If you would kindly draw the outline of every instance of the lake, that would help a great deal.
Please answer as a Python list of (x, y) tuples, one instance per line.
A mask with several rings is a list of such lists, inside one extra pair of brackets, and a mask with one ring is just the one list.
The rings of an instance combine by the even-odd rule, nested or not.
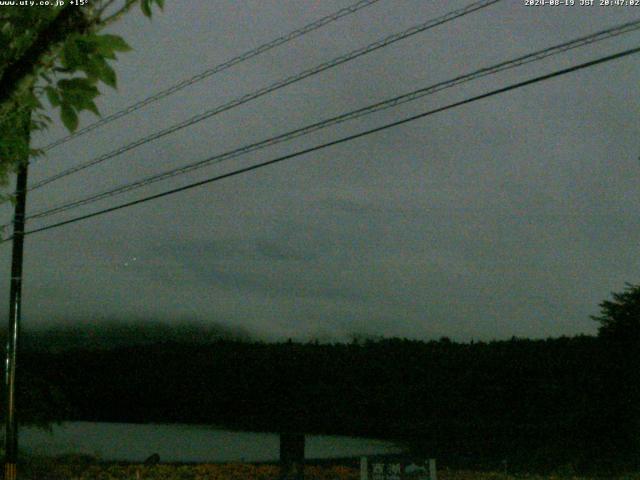
[[(274, 433), (240, 432), (199, 425), (98, 423), (94, 422), (69, 422), (54, 426), (52, 432), (25, 427), (20, 430), (20, 448), (31, 453), (53, 455), (72, 453), (93, 455), (103, 460), (142, 461), (154, 453), (159, 453), (162, 462), (265, 462), (279, 460), (279, 435)], [(329, 458), (394, 453), (400, 453), (401, 449), (391, 442), (371, 439), (336, 436), (310, 435), (306, 437), (305, 454), (307, 458)]]

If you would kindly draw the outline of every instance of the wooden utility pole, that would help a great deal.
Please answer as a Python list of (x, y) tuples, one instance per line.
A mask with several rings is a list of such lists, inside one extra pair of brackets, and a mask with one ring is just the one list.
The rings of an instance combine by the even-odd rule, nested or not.
[[(17, 476), (18, 436), (18, 424), (16, 416), (16, 373), (18, 344), (20, 328), (23, 252), (28, 166), (28, 152), (23, 159), (17, 174), (15, 206), (13, 224), (11, 276), (10, 290), (9, 319), (7, 335), (5, 373), (5, 419), (6, 423), (5, 436), (5, 457), (4, 480), (16, 480)], [(26, 141), (29, 146), (29, 137), (31, 116), (29, 111), (25, 116), (24, 125), (18, 126), (25, 128)]]

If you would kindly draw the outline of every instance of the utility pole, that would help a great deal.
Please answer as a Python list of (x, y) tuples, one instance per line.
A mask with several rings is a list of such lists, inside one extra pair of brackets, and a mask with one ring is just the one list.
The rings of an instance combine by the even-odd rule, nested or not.
[[(18, 436), (18, 424), (16, 416), (16, 373), (18, 344), (20, 328), (23, 252), (28, 166), (28, 149), (18, 170), (17, 176), (13, 225), (11, 278), (10, 289), (9, 319), (6, 348), (5, 379), (5, 419), (6, 423), (5, 436), (5, 457), (4, 480), (16, 480), (17, 476)], [(24, 133), (28, 147), (30, 141), (30, 131), (31, 111), (24, 114), (24, 124), (17, 127), (24, 127)]]

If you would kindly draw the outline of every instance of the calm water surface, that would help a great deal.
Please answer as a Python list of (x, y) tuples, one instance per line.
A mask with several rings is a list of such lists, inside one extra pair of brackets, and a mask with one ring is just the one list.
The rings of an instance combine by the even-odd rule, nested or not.
[[(153, 453), (158, 453), (162, 461), (188, 462), (273, 461), (279, 458), (279, 439), (278, 434), (230, 431), (207, 426), (70, 422), (54, 426), (52, 433), (32, 428), (23, 428), (20, 432), (20, 448), (35, 453), (51, 455), (78, 453), (94, 455), (104, 460), (142, 461)], [(400, 449), (391, 442), (350, 437), (309, 435), (306, 439), (305, 457), (310, 458), (324, 458), (354, 456), (388, 453), (399, 453)]]

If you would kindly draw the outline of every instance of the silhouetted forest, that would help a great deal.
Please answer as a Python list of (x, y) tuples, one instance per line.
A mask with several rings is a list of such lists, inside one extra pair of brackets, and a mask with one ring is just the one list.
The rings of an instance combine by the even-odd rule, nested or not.
[(521, 467), (572, 463), (581, 468), (605, 461), (628, 462), (637, 451), (637, 431), (630, 420), (637, 419), (637, 362), (594, 336), (532, 341), (520, 339), (499, 342), (463, 344), (446, 340), (423, 342), (395, 339), (331, 345), (287, 343), (269, 344), (219, 340), (209, 344), (169, 342), (101, 350), (27, 351), (21, 356), (23, 411), (46, 413), (55, 419), (130, 422), (174, 422), (205, 423), (255, 430), (284, 430), (370, 436), (403, 440), (415, 449), (455, 463), (476, 462), (497, 463), (505, 459), (512, 465)]
[[(417, 453), (438, 457), (442, 465), (469, 466), (506, 464), (513, 469), (545, 469), (569, 464), (580, 470), (638, 467), (640, 428), (638, 374), (638, 329), (619, 332), (599, 318), (602, 325), (600, 336), (581, 336), (534, 340), (513, 338), (507, 341), (456, 343), (445, 338), (426, 342), (394, 338), (331, 344), (286, 342), (266, 343), (231, 338), (227, 335), (208, 336), (191, 326), (191, 338), (166, 334), (150, 343), (129, 344), (122, 338), (115, 348), (82, 347), (45, 349), (43, 342), (33, 341), (22, 352), (20, 367), (22, 415), (65, 420), (132, 422), (177, 422), (209, 424), (252, 430), (358, 435), (400, 440)], [(144, 330), (141, 326), (133, 335), (139, 339)]]

